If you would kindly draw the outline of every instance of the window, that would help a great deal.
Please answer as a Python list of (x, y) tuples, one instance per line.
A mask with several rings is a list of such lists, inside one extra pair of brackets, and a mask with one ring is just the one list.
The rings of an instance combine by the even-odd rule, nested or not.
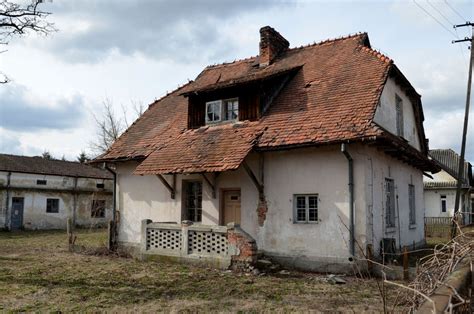
[(198, 181), (189, 181), (183, 182), (184, 186), (183, 189), (185, 193), (185, 219), (195, 222), (202, 222), (202, 182)]
[(105, 200), (93, 200), (92, 202), (91, 213), (91, 217), (94, 218), (104, 218), (105, 216)]
[(416, 217), (415, 198), (415, 186), (411, 184), (409, 184), (409, 221), (410, 225), (415, 225), (416, 223)]
[(403, 102), (401, 98), (397, 95), (395, 95), (396, 113), (396, 121), (397, 135), (402, 137), (404, 136), (404, 132), (403, 113)]
[(225, 120), (230, 121), (237, 120), (238, 118), (238, 99), (236, 98), (234, 99), (232, 99), (224, 100), (225, 116)]
[(206, 122), (209, 123), (213, 123), (221, 121), (221, 109), (222, 101), (218, 101), (207, 102), (206, 105)]
[(97, 188), (102, 189), (104, 188), (104, 183), (97, 183), (96, 186)]
[(386, 227), (395, 227), (395, 189), (394, 182), (392, 179), (386, 178), (385, 181), (385, 188), (386, 210)]
[(206, 104), (206, 123), (210, 124), (225, 121), (234, 121), (238, 119), (239, 111), (239, 107), (238, 98), (234, 98), (230, 99), (220, 100), (208, 102)]
[(59, 199), (54, 199), (48, 198), (46, 204), (46, 212), (49, 213), (58, 213), (59, 211)]
[(314, 194), (310, 195), (294, 195), (294, 223), (309, 223), (313, 222), (313, 223), (318, 221), (318, 194)]
[(441, 203), (441, 212), (443, 213), (447, 212), (447, 202), (446, 195), (440, 195)]
[(36, 183), (38, 185), (46, 185), (47, 184), (47, 180), (37, 180)]

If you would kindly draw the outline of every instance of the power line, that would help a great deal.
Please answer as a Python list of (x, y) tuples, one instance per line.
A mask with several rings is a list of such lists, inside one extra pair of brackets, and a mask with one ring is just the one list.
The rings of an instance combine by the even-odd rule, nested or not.
[(459, 37), (456, 34), (449, 29), (441, 22), (430, 13), (424, 8), (414, 0), (413, 1), (414, 3), (429, 16), (434, 20), (444, 29), (449, 33), (455, 37)]
[(428, 0), (427, 1), (427, 3), (442, 17), (448, 22), (448, 24), (452, 25), (456, 24), (452, 22), (437, 8)]
[(463, 22), (467, 21), (455, 8), (451, 6), (447, 0), (444, 0), (444, 1), (449, 8), (463, 20)]

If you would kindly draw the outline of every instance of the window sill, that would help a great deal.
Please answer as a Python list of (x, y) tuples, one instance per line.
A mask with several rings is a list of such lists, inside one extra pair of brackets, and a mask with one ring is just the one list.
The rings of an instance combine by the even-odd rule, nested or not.
[(387, 234), (390, 233), (394, 233), (396, 232), (396, 228), (394, 227), (386, 227), (385, 233)]
[(320, 221), (315, 221), (305, 222), (307, 221), (303, 222), (299, 222), (293, 221), (293, 224), (298, 225), (303, 225), (318, 224), (319, 222)]
[(418, 224), (410, 224), (409, 227), (409, 229), (416, 229), (417, 225)]

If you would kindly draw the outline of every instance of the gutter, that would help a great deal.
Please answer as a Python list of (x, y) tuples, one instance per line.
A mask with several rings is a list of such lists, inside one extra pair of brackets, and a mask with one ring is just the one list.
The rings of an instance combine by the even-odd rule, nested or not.
[(113, 170), (104, 162), (103, 167), (113, 175), (113, 185), (114, 183), (113, 190), (113, 222), (115, 226), (116, 220), (116, 191), (117, 179), (117, 175), (115, 171)]
[(353, 158), (349, 153), (346, 148), (346, 144), (342, 142), (341, 147), (341, 151), (344, 155), (348, 161), (348, 177), (349, 181), (348, 185), (349, 189), (349, 199), (350, 223), (349, 227), (350, 239), (350, 254), (355, 257), (355, 249), (354, 228), (355, 230), (354, 221), (354, 183)]

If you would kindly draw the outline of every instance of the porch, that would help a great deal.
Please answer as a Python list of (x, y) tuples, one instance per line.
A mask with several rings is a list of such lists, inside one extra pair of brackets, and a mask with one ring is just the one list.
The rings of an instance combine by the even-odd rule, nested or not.
[(147, 219), (142, 221), (141, 240), (141, 254), (143, 259), (164, 259), (203, 265), (222, 269), (235, 268), (244, 268), (255, 263), (257, 255), (257, 248), (255, 240), (240, 228), (239, 224), (231, 223), (225, 226), (217, 226), (194, 224), (189, 221), (184, 221), (180, 224), (174, 223), (164, 223), (154, 222)]

